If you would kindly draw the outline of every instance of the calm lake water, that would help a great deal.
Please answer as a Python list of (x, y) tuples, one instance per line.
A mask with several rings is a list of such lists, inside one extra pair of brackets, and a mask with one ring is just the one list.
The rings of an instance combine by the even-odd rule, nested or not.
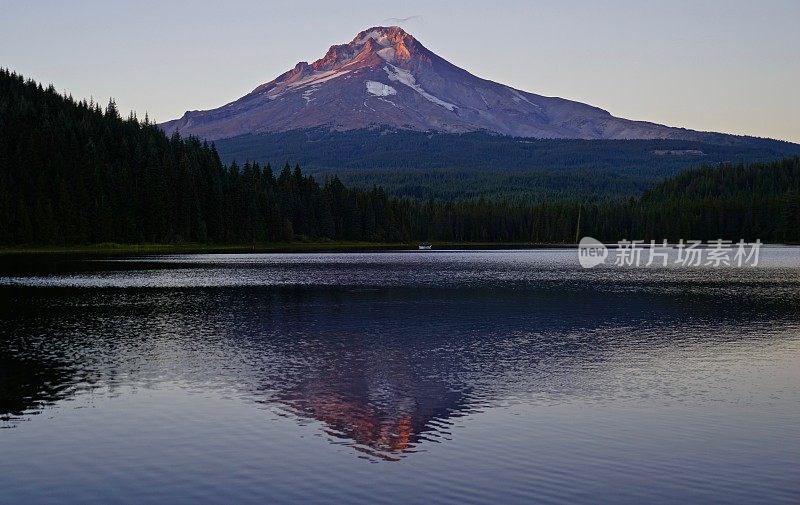
[(661, 502), (800, 503), (800, 248), (768, 248), (758, 268), (580, 268), (575, 250), (239, 255), (182, 255), (149, 257), (0, 259), (0, 503), (398, 503)]

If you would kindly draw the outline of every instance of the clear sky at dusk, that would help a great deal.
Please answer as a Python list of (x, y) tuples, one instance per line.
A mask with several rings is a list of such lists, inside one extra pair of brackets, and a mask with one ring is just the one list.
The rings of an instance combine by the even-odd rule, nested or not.
[(288, 1), (136, 1), (26, 2), (1, 0), (0, 5), (0, 65), (72, 93), (77, 98), (92, 97), (104, 103), (113, 95), (122, 111), (148, 112), (157, 122), (179, 117), (185, 110), (214, 108), (237, 98), (302, 61), (312, 61), (322, 56), (330, 45), (349, 42), (358, 31), (377, 25), (400, 24), (432, 51), (479, 76), (531, 92), (582, 101), (605, 109), (618, 116), (696, 129), (773, 137), (800, 142), (800, 0), (687, 0), (664, 2), (614, 1), (459, 0), (455, 1), (415, 0), (399, 2), (298, 0)]

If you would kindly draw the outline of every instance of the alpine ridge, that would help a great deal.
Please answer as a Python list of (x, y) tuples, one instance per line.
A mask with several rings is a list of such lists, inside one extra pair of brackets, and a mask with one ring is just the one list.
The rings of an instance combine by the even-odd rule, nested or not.
[(530, 93), (474, 76), (433, 53), (399, 26), (370, 28), (357, 34), (350, 43), (332, 46), (323, 57), (312, 63), (300, 62), (295, 67), (237, 100), (212, 110), (187, 112), (180, 118), (160, 125), (169, 134), (175, 132), (215, 140), (243, 135), (322, 127), (339, 130), (385, 127), (410, 130), (454, 133), (484, 131), (518, 137), (577, 139), (674, 139), (737, 144), (741, 138), (730, 135), (700, 132), (619, 118), (602, 109), (578, 102)]

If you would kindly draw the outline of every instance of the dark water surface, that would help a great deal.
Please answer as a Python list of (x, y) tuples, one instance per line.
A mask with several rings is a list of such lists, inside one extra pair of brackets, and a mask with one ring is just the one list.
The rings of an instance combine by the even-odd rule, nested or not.
[(250, 255), (185, 255), (96, 259), (54, 258), (0, 259), (0, 503), (262, 503), (266, 502), (397, 503), (663, 502), (800, 503), (800, 248), (769, 248), (757, 268), (580, 269), (574, 250)]

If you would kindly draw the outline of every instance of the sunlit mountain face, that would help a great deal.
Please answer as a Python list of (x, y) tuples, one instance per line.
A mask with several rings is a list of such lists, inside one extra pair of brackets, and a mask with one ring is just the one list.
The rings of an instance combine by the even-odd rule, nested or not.
[[(351, 130), (367, 128), (394, 128), (420, 131), (453, 132), (485, 131), (520, 137), (590, 139), (671, 139), (730, 142), (737, 137), (705, 133), (615, 117), (603, 109), (578, 102), (530, 93), (472, 75), (429, 50), (410, 34), (396, 26), (370, 28), (359, 33), (349, 43), (332, 46), (324, 56), (312, 63), (300, 62), (295, 67), (237, 100), (212, 110), (186, 112), (181, 118), (161, 124), (166, 133), (178, 132), (213, 140), (253, 134), (323, 127), (339, 130)], [(519, 64), (528, 64), (522, 55)]]

